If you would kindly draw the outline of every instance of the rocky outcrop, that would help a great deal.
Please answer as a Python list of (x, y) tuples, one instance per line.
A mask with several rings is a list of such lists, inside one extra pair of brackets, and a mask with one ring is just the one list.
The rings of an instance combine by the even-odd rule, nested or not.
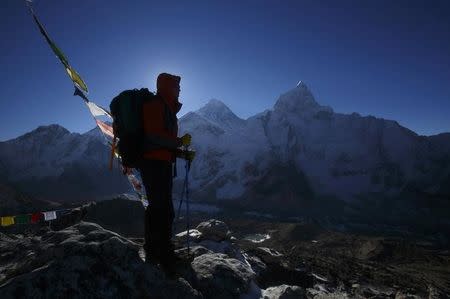
[[(176, 253), (184, 262), (178, 265), (176, 278), (168, 277), (157, 265), (147, 264), (139, 253), (143, 251), (141, 245), (114, 232), (105, 229), (96, 223), (81, 222), (68, 227), (64, 227), (80, 215), (70, 215), (70, 220), (51, 227), (61, 229), (56, 231), (46, 227), (41, 227), (40, 231), (29, 235), (0, 235), (0, 291), (3, 298), (45, 298), (56, 297), (79, 298), (237, 298), (267, 298), (289, 298), (284, 296), (301, 287), (274, 289), (262, 290), (258, 284), (258, 273), (262, 272), (255, 265), (256, 256), (247, 255), (230, 238), (231, 233), (225, 223), (217, 220), (210, 220), (199, 225), (193, 235), (192, 243), (189, 249), (182, 244), (188, 232), (179, 234), (179, 243)], [(260, 267), (267, 272), (267, 266), (259, 259)], [(213, 238), (206, 240), (205, 235)]]
[(59, 231), (43, 231), (38, 235), (26, 237), (18, 236), (8, 238), (2, 237), (0, 244), (0, 292), (3, 298), (150, 298), (202, 298), (201, 294), (190, 286), (188, 282), (182, 278), (175, 280), (167, 279), (162, 271), (156, 267), (144, 264), (138, 254), (139, 246), (127, 239), (113, 232), (105, 230), (97, 224), (83, 222)]
[[(187, 232), (179, 234), (175, 239), (177, 255), (179, 259), (176, 263), (176, 276), (166, 275), (159, 266), (147, 263), (142, 253), (141, 238), (131, 240), (94, 223), (82, 222), (66, 227), (61, 223), (61, 230), (55, 231), (43, 226), (39, 231), (29, 234), (8, 234), (0, 233), (0, 298), (180, 298), (218, 298), (222, 299), (235, 298), (245, 299), (332, 298), (403, 298), (415, 293), (408, 289), (402, 290), (380, 286), (374, 286), (368, 283), (344, 282), (312, 273), (308, 267), (293, 267), (284, 254), (268, 247), (241, 248), (239, 239), (232, 237), (225, 223), (213, 219), (200, 224), (191, 236), (189, 249), (185, 244)], [(208, 232), (215, 240), (206, 239), (200, 231), (203, 227), (207, 227)], [(440, 298), (441, 293), (437, 292), (429, 298)], [(76, 219), (80, 214), (73, 214), (71, 220)], [(216, 225), (218, 231), (213, 231)]]

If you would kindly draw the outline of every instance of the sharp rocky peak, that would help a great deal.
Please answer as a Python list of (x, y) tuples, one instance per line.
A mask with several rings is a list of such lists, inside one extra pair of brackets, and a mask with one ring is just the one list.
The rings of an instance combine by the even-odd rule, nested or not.
[(313, 110), (321, 107), (316, 101), (311, 91), (303, 81), (299, 81), (296, 87), (281, 95), (274, 106), (275, 110), (290, 111), (298, 111)]

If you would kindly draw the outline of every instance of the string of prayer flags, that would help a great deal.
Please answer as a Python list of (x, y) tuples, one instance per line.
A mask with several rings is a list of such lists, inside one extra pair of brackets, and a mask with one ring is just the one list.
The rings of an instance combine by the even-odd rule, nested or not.
[[(116, 156), (120, 162), (120, 157), (115, 150), (115, 142), (118, 138), (114, 139), (113, 129), (111, 125), (112, 119), (110, 112), (98, 105), (90, 101), (87, 96), (88, 92), (88, 87), (79, 74), (71, 67), (67, 58), (59, 47), (53, 42), (41, 23), (38, 19), (32, 7), (32, 1), (27, 0), (27, 5), (31, 14), (41, 33), (52, 50), (62, 64), (73, 83), (75, 90), (74, 95), (79, 96), (83, 99), (87, 106), (108, 145), (112, 147), (112, 156)], [(137, 170), (133, 169), (127, 177), (130, 184), (145, 208), (149, 205), (146, 194), (145, 189), (142, 185), (142, 181)], [(41, 220), (39, 215), (31, 215), (31, 223), (36, 223)]]
[(83, 91), (87, 93), (88, 91), (87, 86), (81, 77), (70, 65), (67, 59), (63, 53), (50, 38), (43, 26), (38, 19), (33, 10), (30, 3), (28, 3), (29, 10), (33, 17), (41, 33), (54, 53), (63, 65), (67, 73), (71, 79), (74, 85)]

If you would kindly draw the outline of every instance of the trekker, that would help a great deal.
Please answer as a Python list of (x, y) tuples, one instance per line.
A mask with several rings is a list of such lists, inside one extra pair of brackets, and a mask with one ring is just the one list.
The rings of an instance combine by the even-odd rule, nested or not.
[(187, 148), (191, 142), (191, 137), (188, 133), (181, 137), (177, 137), (178, 131), (178, 120), (176, 115), (183, 105), (179, 102), (180, 84), (181, 77), (161, 72), (157, 79), (157, 91), (155, 100), (144, 102), (142, 110), (143, 116), (144, 142), (144, 150), (143, 159), (138, 168), (140, 172), (147, 194), (149, 205), (145, 212), (145, 241), (144, 248), (147, 262), (155, 264), (159, 263), (166, 272), (173, 273), (175, 260), (174, 247), (171, 241), (174, 212), (172, 197), (173, 166), (177, 157), (193, 160), (195, 152), (180, 149), (180, 147)]

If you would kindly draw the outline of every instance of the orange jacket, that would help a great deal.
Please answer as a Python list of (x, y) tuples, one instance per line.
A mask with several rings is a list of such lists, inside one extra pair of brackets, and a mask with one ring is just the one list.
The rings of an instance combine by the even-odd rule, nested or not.
[(145, 138), (144, 145), (145, 143), (144, 159), (163, 160), (171, 162), (175, 162), (177, 149), (181, 145), (177, 137), (178, 131), (178, 120), (176, 115), (181, 108), (182, 104), (178, 102), (179, 87), (180, 77), (162, 73), (158, 76), (157, 87), (158, 89), (156, 98), (150, 101), (144, 102), (143, 107), (143, 125)]
[(144, 103), (143, 108), (143, 124), (145, 139), (144, 143), (145, 145), (144, 158), (149, 159), (171, 161), (175, 161), (175, 152), (178, 146), (178, 142), (177, 138), (178, 128), (176, 114), (170, 119), (168, 119), (167, 105), (162, 98), (158, 97), (158, 98)]

